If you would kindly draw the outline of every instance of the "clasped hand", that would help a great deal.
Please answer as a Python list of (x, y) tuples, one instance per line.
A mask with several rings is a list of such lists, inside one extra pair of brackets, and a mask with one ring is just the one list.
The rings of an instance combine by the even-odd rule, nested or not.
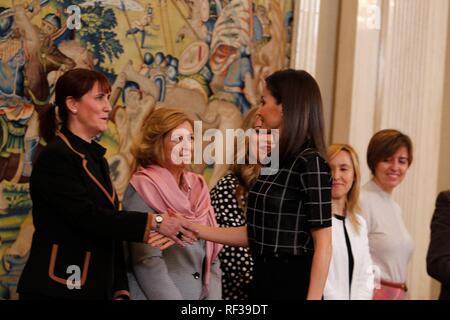
[(165, 250), (175, 244), (185, 247), (187, 244), (191, 244), (198, 239), (197, 236), (198, 232), (193, 224), (186, 219), (180, 214), (168, 209), (167, 214), (163, 214), (163, 220), (159, 229), (158, 232), (151, 232), (147, 241), (148, 244), (161, 250)]

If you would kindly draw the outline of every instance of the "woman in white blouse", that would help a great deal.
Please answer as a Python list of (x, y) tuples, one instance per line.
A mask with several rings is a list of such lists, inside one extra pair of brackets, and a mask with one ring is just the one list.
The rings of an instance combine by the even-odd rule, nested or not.
[(413, 159), (413, 147), (410, 138), (398, 130), (381, 130), (373, 136), (369, 144), (367, 154), (367, 163), (374, 177), (362, 188), (361, 199), (361, 213), (367, 222), (370, 251), (375, 266), (377, 287), (374, 292), (374, 300), (405, 300), (407, 272), (408, 267), (414, 248), (414, 243), (403, 221), (401, 208), (392, 198), (393, 191), (404, 179)]
[(374, 284), (373, 267), (368, 245), (367, 228), (364, 219), (357, 214), (359, 207), (360, 176), (358, 156), (351, 146), (343, 144), (336, 144), (329, 147), (328, 152), (329, 163), (332, 170), (333, 179), (332, 184), (332, 204), (333, 216), (332, 237), (333, 253), (324, 294), (324, 300), (368, 300), (372, 299)]

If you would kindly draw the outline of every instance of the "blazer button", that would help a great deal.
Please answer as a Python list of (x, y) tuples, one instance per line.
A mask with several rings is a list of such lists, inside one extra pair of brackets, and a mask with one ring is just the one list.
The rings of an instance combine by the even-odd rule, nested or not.
[(200, 274), (198, 272), (194, 272), (196, 273), (193, 273), (193, 277), (196, 279), (199, 279), (200, 278)]

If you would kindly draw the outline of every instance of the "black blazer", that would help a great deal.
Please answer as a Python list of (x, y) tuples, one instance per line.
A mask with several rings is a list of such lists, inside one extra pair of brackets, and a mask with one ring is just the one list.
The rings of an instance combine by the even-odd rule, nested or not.
[(118, 211), (118, 202), (109, 175), (108, 165), (104, 157), (105, 149), (95, 142), (90, 144), (63, 128), (57, 138), (42, 151), (33, 167), (30, 183), (30, 193), (33, 203), (33, 222), (35, 227), (30, 254), (18, 284), (18, 294), (61, 299), (111, 299), (115, 293), (128, 289), (122, 241), (142, 242), (147, 228), (148, 213)]
[(431, 223), (431, 237), (427, 257), (427, 271), (429, 275), (440, 282), (441, 282), (441, 293), (439, 299), (442, 300), (450, 300), (450, 190), (440, 193), (437, 199), (435, 211)]

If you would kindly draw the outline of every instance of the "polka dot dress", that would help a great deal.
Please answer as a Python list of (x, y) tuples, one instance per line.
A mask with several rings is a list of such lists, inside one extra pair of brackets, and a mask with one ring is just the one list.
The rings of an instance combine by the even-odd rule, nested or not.
[[(222, 291), (223, 299), (228, 300), (241, 300), (248, 299), (249, 286), (252, 279), (253, 261), (248, 248), (224, 246), (219, 256), (221, 263), (222, 273)], [(212, 205), (215, 211), (218, 224), (222, 227), (236, 227), (246, 225), (246, 220), (242, 210), (239, 206), (236, 197), (236, 189), (238, 186), (238, 179), (232, 174), (228, 174), (220, 180), (214, 188), (210, 191)], [(240, 199), (243, 203), (245, 199)]]

